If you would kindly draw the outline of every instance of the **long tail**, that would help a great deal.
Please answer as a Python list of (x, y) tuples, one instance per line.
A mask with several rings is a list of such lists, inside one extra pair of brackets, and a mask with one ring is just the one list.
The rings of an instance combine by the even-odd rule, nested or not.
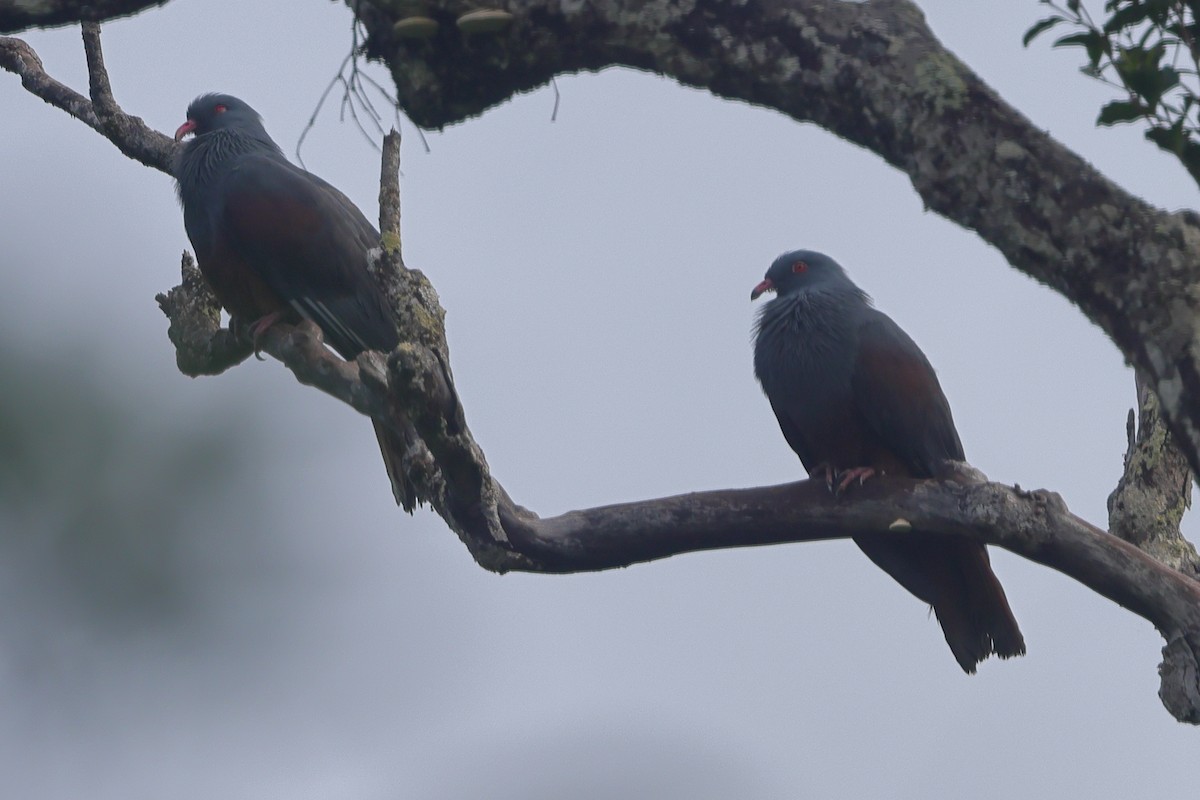
[(855, 537), (854, 541), (868, 557), (914, 595), (932, 606), (954, 656), (965, 672), (974, 674), (978, 663), (993, 653), (1004, 659), (1026, 653), (1024, 640), (1001, 585), (991, 568), (985, 545), (954, 537), (913, 534), (912, 538)]
[(410, 445), (403, 437), (376, 421), (374, 425), (376, 435), (396, 503), (409, 513), (413, 512), (419, 500), (416, 487), (408, 477), (404, 467), (405, 460), (404, 456)]

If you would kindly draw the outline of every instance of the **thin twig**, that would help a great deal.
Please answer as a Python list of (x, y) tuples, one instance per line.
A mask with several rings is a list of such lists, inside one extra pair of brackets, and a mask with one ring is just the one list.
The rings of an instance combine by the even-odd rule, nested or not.
[(395, 236), (396, 251), (399, 252), (400, 234), (400, 219), (401, 209), (399, 185), (400, 150), (401, 140), (399, 132), (394, 127), (383, 139), (383, 155), (381, 161), (380, 193), (379, 197), (380, 211), (380, 228), (386, 247), (390, 236)]
[[(342, 93), (339, 109), (339, 122), (345, 123), (348, 113), (352, 122), (372, 148), (380, 151), (375, 135), (383, 136), (385, 132), (382, 122), (383, 117), (370, 96), (372, 89), (385, 99), (394, 112), (394, 126), (399, 127), (401, 114), (398, 100), (381, 84), (366, 73), (360, 65), (359, 56), (362, 49), (361, 38), (362, 32), (356, 3), (351, 28), (351, 44), (349, 53), (344, 57), (336, 73), (322, 93), (296, 144), (295, 153), (298, 162), (305, 167), (301, 150), (308, 133), (312, 130), (328, 96), (335, 86), (342, 86)], [(418, 133), (427, 153), (430, 149), (423, 132), (418, 128)], [(364, 118), (375, 133), (370, 132)]]

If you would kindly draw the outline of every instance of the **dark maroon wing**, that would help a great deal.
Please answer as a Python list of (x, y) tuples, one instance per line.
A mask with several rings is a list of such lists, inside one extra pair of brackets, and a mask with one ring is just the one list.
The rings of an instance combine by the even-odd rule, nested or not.
[(367, 349), (390, 351), (397, 343), (396, 330), (382, 294), (367, 268), (367, 252), (379, 244), (379, 235), (361, 213), (344, 195), (327, 183), (272, 155), (247, 155), (223, 177), (218, 193), (219, 203), (214, 224), (216, 236), (226, 250), (235, 255), (284, 302), (321, 327), (330, 345), (348, 359)]
[[(1005, 658), (1025, 653), (1024, 641), (1000, 584), (991, 569), (986, 548), (981, 544), (951, 536), (914, 536), (904, 539), (868, 536), (855, 536), (855, 541), (865, 554), (909, 591), (932, 606), (958, 663), (968, 673), (975, 671), (977, 663), (993, 652)], [(852, 379), (853, 393), (861, 414), (881, 442), (910, 469), (914, 477), (936, 477), (945, 459), (964, 460), (963, 448), (956, 431), (949, 406), (931, 365), (910, 337), (887, 316), (871, 308), (860, 328), (859, 351)]]
[(816, 456), (812, 447), (793, 417), (795, 403), (792, 398), (780, 398), (778, 403), (774, 397), (769, 396), (770, 403), (778, 422), (780, 428), (788, 444), (800, 459), (806, 470), (811, 471), (817, 467), (819, 460)]
[(964, 452), (954, 425), (950, 408), (931, 365), (912, 339), (886, 315), (870, 308), (859, 328), (858, 352), (851, 383), (855, 403), (866, 422), (882, 443), (910, 469), (914, 477), (935, 477), (945, 459), (964, 460)]

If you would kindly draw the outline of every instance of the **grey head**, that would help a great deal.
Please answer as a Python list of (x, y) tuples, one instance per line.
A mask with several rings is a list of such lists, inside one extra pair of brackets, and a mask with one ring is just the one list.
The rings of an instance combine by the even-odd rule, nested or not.
[(282, 152), (263, 127), (260, 115), (248, 104), (233, 96), (222, 94), (205, 94), (195, 99), (187, 109), (187, 119), (175, 132), (175, 140), (180, 141), (190, 134), (192, 138), (179, 149), (174, 166), (178, 194), (186, 206), (190, 200), (199, 200), (199, 194), (237, 158), (249, 154), (263, 155), (286, 162)]
[(764, 279), (751, 292), (752, 301), (770, 290), (778, 295), (760, 308), (755, 325), (755, 373), (770, 397), (805, 396), (819, 386), (831, 392), (848, 387), (860, 325), (872, 312), (869, 297), (853, 283), (839, 264), (827, 255), (809, 250), (795, 250), (775, 258)]
[(215, 93), (198, 96), (189, 106), (186, 115), (187, 119), (175, 132), (175, 140), (180, 141), (189, 134), (193, 134), (197, 140), (218, 132), (232, 132), (258, 140), (278, 149), (263, 126), (261, 115), (247, 103), (230, 95)]
[(773, 291), (781, 298), (803, 293), (842, 290), (866, 300), (866, 295), (853, 283), (839, 264), (827, 255), (811, 250), (797, 250), (781, 254), (771, 265), (764, 278), (752, 291), (750, 300), (755, 300), (765, 292)]

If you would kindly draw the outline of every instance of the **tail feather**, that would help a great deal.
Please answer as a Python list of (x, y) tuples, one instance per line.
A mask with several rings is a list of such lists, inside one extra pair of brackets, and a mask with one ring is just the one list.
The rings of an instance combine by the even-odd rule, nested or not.
[(965, 672), (974, 674), (978, 663), (993, 653), (1002, 658), (1023, 655), (1026, 651), (1024, 640), (1001, 585), (991, 568), (985, 545), (953, 537), (914, 535), (902, 540), (889, 537), (855, 537), (854, 541), (870, 559), (918, 598), (932, 606), (946, 639), (956, 659)]
[(396, 503), (409, 513), (413, 512), (419, 500), (416, 487), (409, 478), (404, 468), (405, 454), (409, 448), (409, 444), (404, 438), (376, 420), (374, 427), (389, 480)]
[(970, 608), (976, 612), (975, 625), (990, 637), (993, 652), (1002, 659), (1026, 654), (1026, 645), (1003, 588), (990, 565), (990, 559), (985, 546), (961, 540), (957, 545), (963, 546), (963, 554), (958, 560)]

